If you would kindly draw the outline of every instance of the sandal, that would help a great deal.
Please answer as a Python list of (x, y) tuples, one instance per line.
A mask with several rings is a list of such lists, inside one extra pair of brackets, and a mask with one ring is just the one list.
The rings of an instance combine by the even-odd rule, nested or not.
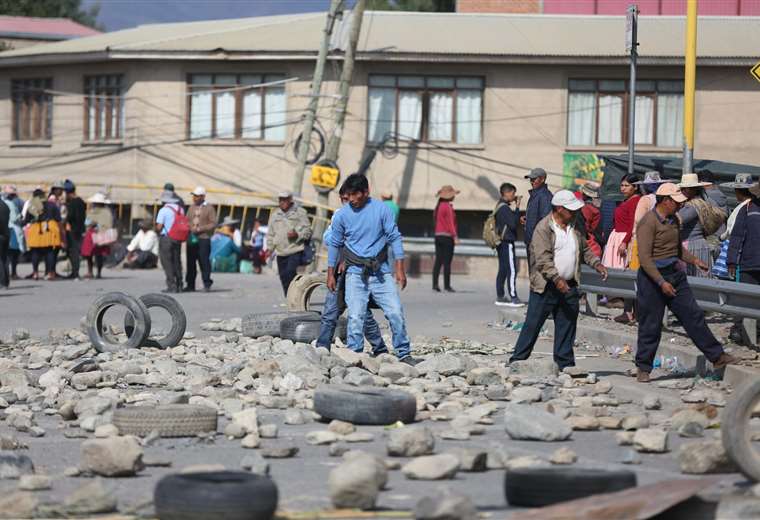
[(617, 323), (628, 325), (634, 323), (636, 319), (629, 317), (627, 313), (623, 312), (623, 313), (615, 317), (614, 320)]

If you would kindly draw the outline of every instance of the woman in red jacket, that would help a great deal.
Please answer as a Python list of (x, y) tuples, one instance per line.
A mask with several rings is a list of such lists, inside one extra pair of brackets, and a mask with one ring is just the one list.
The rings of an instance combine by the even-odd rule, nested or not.
[(435, 228), (435, 260), (433, 272), (433, 290), (440, 293), (440, 288), (438, 282), (441, 268), (443, 266), (444, 290), (448, 292), (455, 292), (450, 283), (451, 269), (455, 245), (458, 241), (456, 215), (452, 204), (455, 197), (459, 192), (449, 185), (445, 185), (436, 193), (439, 199), (434, 212)]

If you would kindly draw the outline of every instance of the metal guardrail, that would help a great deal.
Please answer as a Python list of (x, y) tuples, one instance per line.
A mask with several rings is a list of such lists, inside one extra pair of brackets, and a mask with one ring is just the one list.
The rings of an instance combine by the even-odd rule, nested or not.
[[(477, 239), (461, 239), (455, 250), (456, 255), (487, 257), (495, 257), (497, 252), (484, 244), (483, 240)], [(435, 254), (434, 237), (411, 237), (405, 236), (403, 240), (405, 252), (419, 254)], [(522, 242), (515, 243), (515, 253), (518, 258), (526, 258), (526, 245)]]
[[(744, 331), (751, 344), (757, 345), (757, 320), (760, 320), (760, 289), (756, 285), (696, 277), (688, 277), (689, 285), (699, 305), (703, 310), (716, 312), (744, 318)], [(590, 313), (597, 314), (598, 296), (603, 294), (609, 296), (636, 299), (636, 272), (628, 270), (608, 269), (608, 280), (603, 281), (600, 274), (588, 266), (582, 266), (581, 289), (587, 293), (587, 300)]]

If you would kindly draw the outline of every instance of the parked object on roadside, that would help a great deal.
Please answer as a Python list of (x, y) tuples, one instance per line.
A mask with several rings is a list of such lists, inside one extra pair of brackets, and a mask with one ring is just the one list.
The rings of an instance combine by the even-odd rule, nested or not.
[(400, 421), (405, 424), (414, 422), (417, 406), (415, 397), (410, 393), (400, 390), (376, 387), (367, 387), (343, 385), (324, 385), (317, 388), (314, 393), (314, 411), (326, 419), (336, 419), (359, 425), (389, 425)]
[(209, 407), (185, 404), (174, 404), (172, 405), (150, 406), (134, 406), (116, 409), (113, 414), (112, 423), (118, 428), (120, 435), (132, 435), (144, 437), (156, 431), (160, 437), (193, 437), (202, 433), (216, 432), (218, 420), (217, 411)]
[(757, 450), (754, 438), (757, 432), (752, 429), (750, 424), (753, 418), (760, 417), (757, 411), (757, 407), (760, 402), (760, 379), (736, 390), (723, 412), (721, 422), (723, 426), (721, 431), (723, 446), (730, 459), (736, 464), (744, 475), (753, 482), (760, 482), (760, 454)]
[[(115, 352), (126, 349), (139, 347), (144, 344), (150, 333), (151, 325), (150, 313), (143, 302), (127, 294), (120, 292), (110, 292), (99, 297), (92, 303), (86, 316), (87, 334), (94, 348), (100, 352)], [(126, 342), (120, 343), (112, 335), (104, 321), (105, 313), (114, 306), (124, 306), (134, 321), (134, 327), (132, 335), (126, 338)]]
[(637, 483), (636, 473), (628, 470), (611, 470), (587, 468), (563, 467), (548, 467), (546, 468), (523, 468), (508, 470), (505, 477), (505, 493), (508, 503), (513, 506), (532, 507), (541, 507), (598, 494), (615, 492), (630, 488), (636, 487)]
[(174, 474), (163, 477), (156, 485), (154, 493), (154, 503), (157, 517), (161, 520), (269, 520), (273, 518), (278, 502), (278, 489), (274, 482), (266, 476), (237, 471), (215, 471), (181, 474)]
[[(178, 301), (166, 294), (151, 293), (142, 296), (138, 299), (149, 309), (154, 308), (159, 308), (165, 310), (169, 315), (172, 321), (171, 328), (165, 336), (159, 337), (148, 337), (143, 346), (163, 349), (177, 346), (184, 336), (187, 325), (187, 319), (184, 309)], [(130, 313), (125, 315), (124, 329), (127, 336), (131, 336), (134, 331), (134, 320)]]
[(242, 334), (247, 337), (256, 338), (266, 336), (279, 337), (281, 323), (284, 319), (292, 317), (303, 317), (320, 316), (314, 311), (302, 311), (298, 312), (290, 311), (282, 311), (280, 312), (258, 313), (249, 314), (242, 317)]

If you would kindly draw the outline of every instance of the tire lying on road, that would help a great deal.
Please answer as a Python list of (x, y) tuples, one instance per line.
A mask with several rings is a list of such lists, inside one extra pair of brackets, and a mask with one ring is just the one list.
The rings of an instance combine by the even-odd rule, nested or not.
[[(114, 352), (130, 348), (137, 348), (143, 345), (150, 333), (151, 323), (149, 311), (143, 302), (127, 294), (120, 292), (111, 292), (98, 297), (91, 305), (86, 316), (87, 334), (94, 348), (100, 352)], [(134, 327), (132, 333), (125, 342), (121, 343), (110, 337), (103, 322), (106, 312), (114, 306), (122, 306), (126, 308), (134, 321)]]
[(608, 470), (588, 468), (552, 468), (522, 468), (507, 471), (505, 479), (505, 493), (508, 503), (513, 506), (530, 507), (540, 507), (581, 498), (597, 494), (620, 491), (637, 485), (636, 475), (630, 470)]
[(317, 314), (305, 316), (293, 316), (283, 319), (280, 324), (280, 337), (283, 339), (288, 339), (294, 342), (310, 343), (318, 338), (321, 324), (321, 317)]
[(326, 273), (310, 273), (308, 274), (300, 274), (295, 277), (288, 289), (287, 297), (288, 309), (292, 311), (307, 311), (309, 308), (309, 301), (315, 289), (322, 285), (326, 285)]
[(290, 317), (318, 316), (319, 314), (313, 311), (298, 312), (282, 311), (281, 312), (259, 313), (248, 314), (242, 317), (242, 334), (247, 337), (256, 338), (264, 336), (280, 337), (280, 325), (283, 319)]
[[(165, 336), (157, 338), (153, 338), (149, 337), (142, 346), (164, 349), (177, 346), (184, 336), (187, 325), (187, 319), (184, 309), (178, 301), (168, 295), (155, 293), (151, 293), (142, 296), (138, 299), (148, 308), (160, 308), (169, 313), (172, 323), (171, 328)], [(124, 328), (127, 336), (131, 336), (134, 330), (134, 320), (130, 314), (126, 314), (125, 319)]]
[(746, 477), (755, 482), (760, 482), (760, 455), (753, 447), (753, 438), (750, 423), (751, 418), (760, 416), (760, 409), (755, 410), (760, 402), (760, 379), (738, 390), (734, 394), (724, 410), (721, 422), (724, 426), (721, 430), (723, 446), (730, 459), (735, 463)]
[(417, 408), (416, 398), (411, 394), (404, 391), (379, 387), (339, 385), (324, 385), (317, 388), (314, 395), (314, 410), (325, 419), (336, 419), (359, 425), (388, 425), (400, 421), (405, 424), (414, 422)]
[(267, 477), (240, 471), (221, 471), (167, 475), (157, 483), (154, 492), (154, 504), (157, 517), (161, 520), (268, 520), (273, 518), (278, 502), (278, 491), (274, 482)]
[(112, 422), (118, 429), (121, 435), (133, 435), (143, 437), (156, 430), (161, 437), (192, 437), (200, 433), (217, 432), (217, 411), (209, 407), (193, 405), (177, 404), (176, 405), (148, 406), (140, 406), (121, 408), (114, 410)]

